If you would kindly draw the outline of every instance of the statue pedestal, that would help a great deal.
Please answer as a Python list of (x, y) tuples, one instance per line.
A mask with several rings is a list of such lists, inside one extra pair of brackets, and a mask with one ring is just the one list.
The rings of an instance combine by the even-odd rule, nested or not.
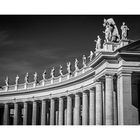
[(59, 80), (60, 83), (62, 81), (62, 77), (60, 75)]
[(51, 78), (51, 84), (53, 84), (53, 78)]
[(121, 40), (120, 43), (120, 47), (119, 48), (123, 47), (129, 44), (129, 40)]
[(15, 85), (15, 90), (17, 90), (18, 85)]

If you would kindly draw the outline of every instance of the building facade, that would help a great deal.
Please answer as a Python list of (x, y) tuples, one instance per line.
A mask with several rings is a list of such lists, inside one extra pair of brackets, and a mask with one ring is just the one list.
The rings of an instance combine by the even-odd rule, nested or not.
[[(135, 41), (129, 40), (125, 37), (116, 42), (114, 39), (117, 37), (112, 35), (112, 40), (106, 36), (106, 40), (102, 46), (100, 42), (100, 37), (97, 38), (96, 44), (96, 48), (95, 52), (90, 54), (90, 60), (86, 60), (84, 55), (83, 58), (83, 66), (80, 70), (77, 66), (76, 60), (75, 63), (75, 71), (73, 72), (70, 71), (70, 65), (67, 65), (68, 70), (67, 74), (63, 75), (60, 69), (60, 76), (56, 77), (52, 76), (54, 71), (52, 68), (50, 79), (45, 79), (44, 75), (41, 81), (37, 82), (37, 74), (34, 75), (34, 82), (28, 82), (28, 73), (25, 78), (25, 83), (21, 84), (18, 84), (18, 77), (16, 77), (16, 85), (8, 85), (8, 77), (6, 81), (6, 85), (0, 89), (0, 124), (3, 125), (136, 125), (140, 124), (140, 94), (139, 96), (140, 88), (140, 41)], [(109, 24), (109, 20), (107, 20)]]

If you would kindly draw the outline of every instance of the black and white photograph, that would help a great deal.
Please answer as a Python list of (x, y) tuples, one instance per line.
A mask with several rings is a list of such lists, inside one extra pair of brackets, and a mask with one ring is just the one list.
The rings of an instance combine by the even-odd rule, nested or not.
[[(83, 7), (83, 12), (75, 4), (72, 11), (68, 12), (72, 8), (70, 3), (69, 7), (63, 7), (65, 11), (57, 6), (58, 2), (56, 2), (52, 10), (44, 12), (42, 8), (40, 9), (34, 8), (27, 5), (27, 9), (22, 12), (18, 6), (9, 12), (3, 11), (0, 15), (0, 126), (9, 132), (14, 127), (26, 129), (30, 129), (34, 128), (31, 133), (39, 132), (43, 127), (43, 132), (49, 130), (53, 134), (57, 133), (56, 125), (63, 134), (67, 131), (75, 132), (79, 129), (82, 136), (85, 132), (85, 137), (81, 139), (92, 139), (92, 137), (87, 135), (92, 129), (97, 131), (97, 135), (101, 133), (103, 128), (112, 128), (112, 131), (117, 126), (120, 130), (124, 127), (139, 127), (140, 123), (140, 35), (140, 14), (134, 13), (126, 12), (125, 7), (121, 6), (119, 12), (93, 12), (89, 13), (91, 6), (85, 10)], [(101, 6), (108, 10), (112, 11), (112, 5)], [(93, 8), (99, 6), (99, 4), (94, 4)], [(71, 135), (69, 139), (73, 139), (75, 135)], [(68, 128), (72, 126), (72, 130)], [(25, 4), (22, 5), (22, 10)], [(123, 9), (125, 12), (120, 11)]]

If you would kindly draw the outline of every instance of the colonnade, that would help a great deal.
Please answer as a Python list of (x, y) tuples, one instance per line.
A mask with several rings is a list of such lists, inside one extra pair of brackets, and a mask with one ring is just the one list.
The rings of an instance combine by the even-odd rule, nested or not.
[[(48, 98), (40, 100), (35, 100), (23, 102), (5, 103), (3, 107), (4, 111), (3, 112), (3, 124), (7, 125), (11, 123), (11, 124), (18, 125), (18, 124), (23, 125), (105, 125), (103, 124), (109, 125), (116, 124), (113, 122), (117, 122), (117, 118), (116, 114), (117, 110), (116, 102), (116, 92), (114, 91), (113, 82), (113, 76), (111, 75), (106, 75), (103, 81), (97, 81), (95, 82), (93, 87), (89, 89), (76, 93), (71, 93), (73, 94), (68, 93), (68, 95), (58, 97), (54, 98)], [(11, 118), (12, 118), (11, 113), (11, 108), (13, 111), (13, 121), (10, 122)]]

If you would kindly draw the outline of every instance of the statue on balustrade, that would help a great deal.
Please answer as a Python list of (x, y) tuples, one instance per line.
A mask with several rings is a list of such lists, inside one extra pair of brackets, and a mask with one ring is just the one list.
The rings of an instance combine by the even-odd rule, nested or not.
[(127, 40), (127, 38), (129, 27), (128, 29), (127, 24), (126, 26), (124, 21), (122, 27), (121, 25), (122, 35), (122, 40)]
[(51, 75), (50, 73), (52, 79), (53, 77), (54, 79), (54, 70), (55, 72), (54, 66), (51, 70)]
[(36, 84), (37, 80), (37, 72), (35, 72), (34, 75), (34, 81)]
[(102, 49), (101, 48), (101, 39), (99, 35), (97, 36), (97, 40), (95, 40), (96, 44), (96, 50)]
[(91, 62), (94, 54), (91, 50), (90, 53), (91, 54), (87, 57), (90, 59)]
[(84, 54), (82, 58), (83, 62), (83, 67), (86, 67), (86, 58)]
[(71, 62), (68, 62), (67, 65), (67, 70), (70, 75), (71, 73)]
[(60, 67), (59, 72), (62, 77), (63, 75), (62, 70), (62, 66), (60, 64)]
[(104, 24), (102, 25), (106, 28), (104, 32), (105, 34), (105, 38), (107, 42), (118, 42), (120, 40), (120, 36), (116, 25), (113, 19), (111, 18), (107, 19), (104, 19)]
[(15, 84), (18, 85), (19, 78), (18, 74), (16, 77)]
[(76, 57), (75, 62), (75, 71), (79, 70), (78, 65), (79, 62)]
[(6, 87), (7, 85), (8, 87), (9, 83), (8, 75), (5, 80)]
[(28, 83), (29, 81), (29, 75), (30, 74), (26, 73), (25, 78), (25, 83)]
[(45, 69), (42, 75), (44, 81), (46, 78), (45, 79), (46, 75), (46, 71)]

